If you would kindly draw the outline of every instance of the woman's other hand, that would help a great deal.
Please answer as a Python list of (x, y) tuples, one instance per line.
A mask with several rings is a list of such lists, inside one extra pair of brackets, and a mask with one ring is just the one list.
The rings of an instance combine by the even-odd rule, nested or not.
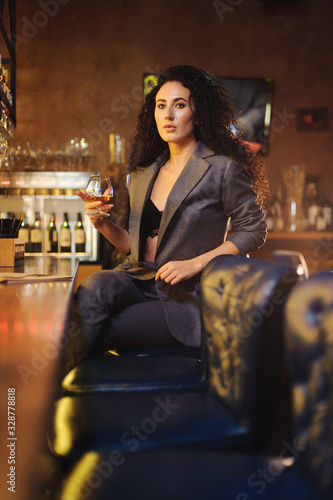
[(157, 272), (155, 278), (156, 282), (159, 278), (160, 279), (165, 282), (174, 285), (182, 281), (189, 279), (198, 274), (202, 271), (202, 267), (199, 262), (194, 259), (191, 260), (177, 261), (171, 261), (162, 266)]

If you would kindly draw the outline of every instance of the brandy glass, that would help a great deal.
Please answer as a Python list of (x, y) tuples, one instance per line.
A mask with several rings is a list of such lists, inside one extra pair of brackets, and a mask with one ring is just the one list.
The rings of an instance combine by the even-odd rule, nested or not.
[[(113, 198), (113, 193), (114, 193), (110, 178), (99, 173), (91, 176), (87, 185), (85, 192), (86, 195), (89, 199), (89, 201), (101, 201), (103, 205), (108, 205), (112, 204)], [(95, 215), (99, 217), (109, 217), (109, 212), (103, 212), (100, 207), (96, 207), (94, 211), (86, 213), (89, 215)]]

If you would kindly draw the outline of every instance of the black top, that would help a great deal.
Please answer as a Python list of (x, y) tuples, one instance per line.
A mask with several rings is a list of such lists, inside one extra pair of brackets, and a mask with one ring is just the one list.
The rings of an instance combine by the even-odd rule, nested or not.
[(141, 236), (144, 241), (149, 237), (157, 237), (163, 211), (159, 211), (155, 205), (150, 198), (149, 198), (145, 206), (142, 214), (141, 225)]

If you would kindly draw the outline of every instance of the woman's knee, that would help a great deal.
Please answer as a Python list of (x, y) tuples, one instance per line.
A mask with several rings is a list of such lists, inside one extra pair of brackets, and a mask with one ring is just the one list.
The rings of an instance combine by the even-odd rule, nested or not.
[(84, 289), (86, 290), (99, 288), (104, 285), (110, 281), (112, 275), (112, 271), (108, 270), (104, 270), (100, 271), (97, 271), (90, 274), (83, 280), (79, 287), (79, 289)]
[(96, 307), (96, 303), (105, 304), (108, 302), (109, 296), (108, 288), (112, 279), (111, 275), (111, 271), (99, 271), (92, 273), (84, 279), (78, 288), (76, 296), (81, 304), (83, 302), (86, 307)]
[(93, 273), (83, 280), (77, 291), (77, 296), (80, 302), (84, 302), (87, 307), (92, 308), (97, 306), (107, 308), (119, 301), (123, 297), (130, 296), (136, 288), (131, 278), (122, 272), (110, 270), (101, 270)]

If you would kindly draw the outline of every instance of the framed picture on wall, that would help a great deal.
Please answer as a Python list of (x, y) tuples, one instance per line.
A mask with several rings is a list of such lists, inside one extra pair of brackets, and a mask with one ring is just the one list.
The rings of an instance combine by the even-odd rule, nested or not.
[(322, 180), (322, 176), (312, 175), (308, 175), (306, 176), (305, 185), (305, 193), (304, 191), (305, 200), (309, 201), (318, 200), (320, 193), (321, 184)]
[(323, 131), (328, 130), (328, 109), (325, 107), (320, 107), (316, 108), (301, 108), (296, 110), (297, 129), (299, 132), (316, 131)]
[(267, 154), (270, 140), (270, 129), (273, 89), (273, 82), (271, 78), (219, 77), (222, 86), (228, 91), (233, 102), (236, 108), (240, 113), (236, 125), (235, 133), (239, 135), (255, 149), (263, 154)]

